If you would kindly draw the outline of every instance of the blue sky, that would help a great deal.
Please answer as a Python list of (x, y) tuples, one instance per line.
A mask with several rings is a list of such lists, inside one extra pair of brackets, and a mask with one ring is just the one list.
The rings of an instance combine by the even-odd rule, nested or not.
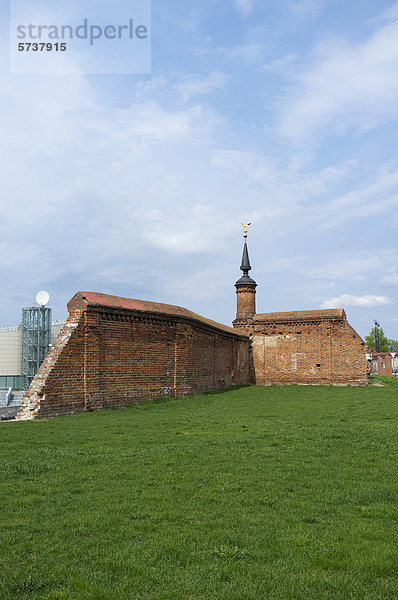
[[(2, 284), (0, 327), (17, 324), (21, 307), (31, 305), (39, 288), (50, 291), (55, 320), (66, 317), (66, 303), (78, 289), (178, 304), (227, 324), (235, 318), (235, 282), (239, 277), (243, 222), (252, 222), (249, 238), (252, 276), (257, 282), (257, 312), (344, 307), (352, 324), (363, 337), (377, 318), (388, 337), (398, 339), (398, 151), (398, 3), (389, 1), (289, 0), (184, 0), (152, 3), (152, 75), (10, 75), (7, 57), (9, 14), (4, 2), (1, 9), (1, 76), (0, 87), (1, 174), (0, 265)], [(130, 2), (117, 0), (116, 5), (124, 11)], [(45, 12), (52, 2), (41, 0), (40, 9)]]

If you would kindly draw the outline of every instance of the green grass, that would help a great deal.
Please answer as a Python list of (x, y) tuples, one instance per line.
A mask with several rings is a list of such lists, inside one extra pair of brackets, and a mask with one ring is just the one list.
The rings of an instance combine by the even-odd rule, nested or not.
[(0, 511), (1, 560), (0, 599), (81, 600), (167, 600), (172, 599), (251, 600), (396, 599), (398, 595), (398, 437), (398, 381), (384, 387), (353, 388), (300, 386), (242, 388), (222, 393), (42, 421), (1, 424), (1, 459), (2, 479)]
[(382, 383), (385, 385), (398, 385), (398, 377), (380, 376), (371, 375), (370, 378), (370, 383)]

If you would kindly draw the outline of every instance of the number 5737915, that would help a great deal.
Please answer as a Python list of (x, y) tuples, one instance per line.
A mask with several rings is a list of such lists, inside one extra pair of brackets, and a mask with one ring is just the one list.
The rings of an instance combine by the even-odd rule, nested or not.
[(44, 51), (50, 52), (51, 51), (58, 51), (62, 52), (66, 51), (67, 47), (66, 43), (49, 43), (51, 42), (31, 43), (26, 42), (18, 44), (18, 51), (22, 52), (23, 51), (43, 52)]

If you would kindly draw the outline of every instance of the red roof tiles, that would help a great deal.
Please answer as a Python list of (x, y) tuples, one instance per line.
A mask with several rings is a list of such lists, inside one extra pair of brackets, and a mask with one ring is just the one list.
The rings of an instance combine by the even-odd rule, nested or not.
[(247, 337), (246, 334), (239, 332), (233, 328), (204, 317), (182, 307), (161, 303), (133, 299), (93, 292), (86, 292), (80, 291), (68, 302), (68, 309), (83, 308), (86, 306), (100, 306), (104, 307), (125, 309), (135, 311), (183, 317), (194, 320), (217, 329), (243, 337)]
[(255, 315), (253, 320), (264, 322), (299, 321), (304, 321), (326, 319), (330, 318), (337, 319), (344, 319), (346, 316), (344, 309), (321, 309), (319, 310), (297, 311), (283, 312), (261, 313)]

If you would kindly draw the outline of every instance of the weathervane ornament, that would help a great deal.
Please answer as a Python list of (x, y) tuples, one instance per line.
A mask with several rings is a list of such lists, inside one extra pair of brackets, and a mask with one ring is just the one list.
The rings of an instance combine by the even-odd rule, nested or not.
[(247, 224), (241, 223), (244, 228), (244, 234), (243, 232), (244, 241), (245, 245), (247, 242), (247, 237), (248, 227), (252, 224), (250, 223)]

